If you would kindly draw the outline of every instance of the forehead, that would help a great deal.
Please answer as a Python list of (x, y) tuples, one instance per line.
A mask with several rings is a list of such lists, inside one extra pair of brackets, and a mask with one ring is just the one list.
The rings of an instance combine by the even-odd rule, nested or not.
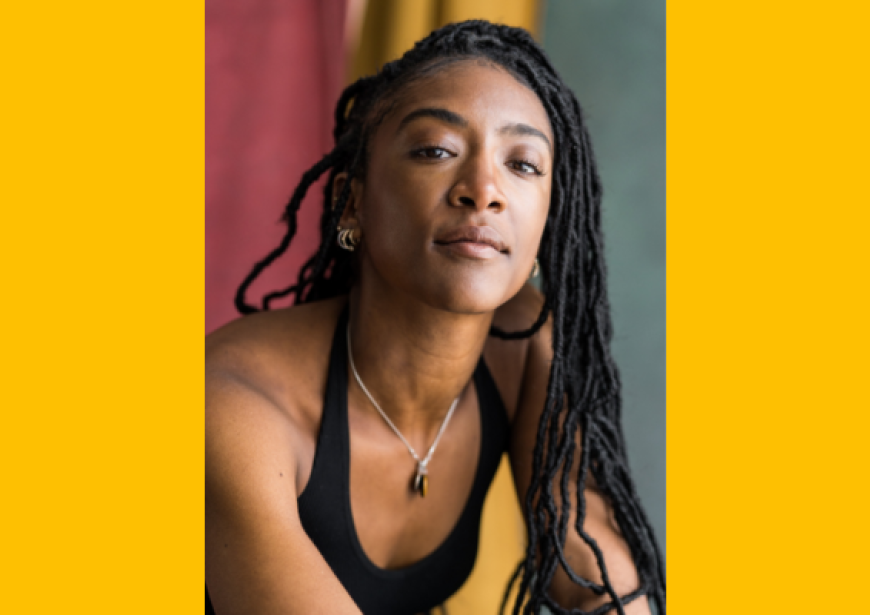
[(421, 107), (440, 107), (456, 112), (472, 121), (487, 123), (523, 123), (531, 125), (553, 138), (552, 131), (547, 113), (537, 95), (503, 68), (484, 59), (468, 59), (452, 63), (412, 80), (393, 96), (389, 109), (383, 118), (383, 124), (397, 124), (406, 113)]

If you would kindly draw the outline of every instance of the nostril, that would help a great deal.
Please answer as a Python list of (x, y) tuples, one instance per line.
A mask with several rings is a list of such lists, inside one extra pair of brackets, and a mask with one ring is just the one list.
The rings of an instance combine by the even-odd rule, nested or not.
[(475, 205), (474, 200), (469, 197), (465, 196), (461, 196), (459, 199), (459, 202), (464, 205), (469, 206), (473, 206)]

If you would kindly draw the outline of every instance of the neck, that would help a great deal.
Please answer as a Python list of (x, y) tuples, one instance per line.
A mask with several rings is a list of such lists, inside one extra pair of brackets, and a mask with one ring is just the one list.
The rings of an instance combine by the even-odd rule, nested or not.
[[(368, 291), (364, 285), (353, 289), (350, 299), (351, 350), (356, 368), (364, 384), (380, 407), (406, 436), (415, 432), (426, 433), (437, 430), (453, 402), (467, 386), (478, 362), (491, 325), (493, 312), (478, 314), (458, 314), (434, 308), (407, 296)], [(370, 404), (351, 376), (352, 388), (357, 399)]]

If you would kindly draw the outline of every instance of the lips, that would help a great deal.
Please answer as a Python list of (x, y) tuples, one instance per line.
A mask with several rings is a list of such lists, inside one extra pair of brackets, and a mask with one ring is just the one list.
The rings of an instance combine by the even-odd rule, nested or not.
[(436, 244), (445, 246), (461, 244), (472, 244), (467, 247), (479, 246), (481, 248), (491, 248), (500, 253), (508, 253), (507, 246), (497, 231), (491, 227), (487, 226), (462, 226), (450, 230), (439, 235), (435, 240)]

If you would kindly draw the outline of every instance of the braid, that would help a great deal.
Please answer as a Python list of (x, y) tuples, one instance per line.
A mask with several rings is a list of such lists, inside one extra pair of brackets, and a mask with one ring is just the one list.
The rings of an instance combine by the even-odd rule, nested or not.
[[(296, 305), (347, 293), (353, 284), (354, 272), (350, 255), (336, 246), (336, 227), (349, 198), (351, 181), (346, 181), (333, 204), (333, 179), (344, 171), (349, 178), (364, 177), (369, 138), (389, 108), (392, 96), (407, 84), (450, 63), (470, 58), (480, 58), (499, 65), (536, 93), (549, 117), (555, 138), (555, 156), (550, 207), (539, 250), (545, 301), (538, 317), (528, 330), (508, 332), (492, 327), (491, 334), (506, 340), (528, 338), (552, 318), (553, 359), (533, 454), (531, 483), (523, 504), (528, 522), (528, 543), (524, 557), (510, 581), (500, 608), (503, 613), (513, 587), (518, 587), (512, 615), (538, 614), (545, 605), (555, 615), (598, 615), (612, 611), (624, 615), (624, 605), (646, 593), (665, 615), (665, 576), (662, 556), (629, 473), (621, 421), (621, 390), (618, 372), (610, 352), (612, 325), (607, 294), (601, 218), (602, 190), (590, 141), (576, 97), (562, 81), (539, 45), (523, 30), (474, 20), (443, 27), (419, 42), (401, 58), (385, 65), (376, 75), (360, 79), (344, 90), (335, 108), (335, 148), (303, 175), (283, 214), (288, 229), (279, 246), (257, 263), (239, 288), (234, 302), (243, 315), (258, 310), (244, 301), (246, 291), (259, 274), (286, 251), (297, 230), (296, 214), (309, 187), (327, 172), (319, 249), (303, 266), (294, 285), (266, 295), (261, 308), (267, 310), (273, 300), (293, 294)], [(584, 528), (586, 508), (585, 483), (589, 473), (612, 504), (617, 523), (629, 547), (640, 581), (639, 589), (626, 596), (618, 596), (610, 580), (601, 549)], [(546, 592), (560, 564), (573, 582), (611, 600), (594, 611), (564, 610)], [(601, 585), (577, 575), (563, 553), (570, 513), (576, 507), (575, 531), (594, 553), (601, 573)], [(575, 486), (568, 483), (579, 442), (580, 469)]]

